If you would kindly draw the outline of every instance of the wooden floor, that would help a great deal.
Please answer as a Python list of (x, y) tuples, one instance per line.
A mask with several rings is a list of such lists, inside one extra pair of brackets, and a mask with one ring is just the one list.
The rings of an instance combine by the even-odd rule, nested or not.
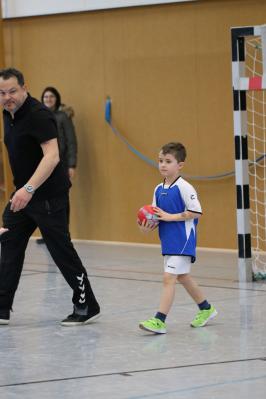
[(193, 273), (204, 290), (208, 299), (217, 307), (218, 315), (208, 326), (198, 329), (191, 328), (189, 324), (198, 309), (179, 284), (177, 286), (175, 302), (167, 321), (168, 334), (155, 336), (138, 329), (138, 321), (153, 316), (157, 309), (160, 297), (162, 273), (162, 258), (158, 247), (103, 244), (78, 241), (75, 245), (88, 271), (91, 282), (102, 308), (102, 316), (93, 324), (81, 327), (61, 327), (59, 321), (72, 311), (71, 291), (53, 263), (44, 246), (37, 245), (32, 239), (27, 252), (24, 270), (16, 297), (10, 325), (0, 327), (0, 399), (71, 399), (75, 398), (130, 399), (170, 399), (174, 398), (213, 399), (264, 399), (266, 386), (266, 283), (237, 283), (237, 259), (234, 253), (199, 251), (198, 261), (193, 267)]

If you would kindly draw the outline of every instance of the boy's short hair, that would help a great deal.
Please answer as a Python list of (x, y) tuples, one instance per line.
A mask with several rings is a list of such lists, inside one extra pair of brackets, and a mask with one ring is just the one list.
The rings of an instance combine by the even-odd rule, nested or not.
[(169, 143), (164, 145), (161, 149), (163, 155), (170, 154), (171, 154), (175, 157), (178, 162), (184, 162), (186, 158), (186, 150), (183, 144), (176, 142), (171, 142)]

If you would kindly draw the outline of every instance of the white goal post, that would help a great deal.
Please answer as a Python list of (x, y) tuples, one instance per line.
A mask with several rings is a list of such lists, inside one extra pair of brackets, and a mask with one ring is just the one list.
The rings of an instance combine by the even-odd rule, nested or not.
[(265, 208), (266, 200), (266, 74), (266, 25), (257, 26), (237, 27), (231, 29), (232, 53), (232, 71), (234, 119), (235, 155), (235, 167), (237, 202), (238, 263), (239, 271), (239, 282), (246, 282), (266, 278), (266, 212)]

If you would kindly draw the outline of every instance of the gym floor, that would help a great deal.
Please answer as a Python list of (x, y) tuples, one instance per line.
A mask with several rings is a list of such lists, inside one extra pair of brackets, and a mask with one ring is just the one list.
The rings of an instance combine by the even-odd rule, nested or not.
[(237, 255), (233, 252), (198, 251), (198, 261), (193, 267), (193, 274), (204, 290), (209, 301), (217, 308), (218, 316), (205, 327), (197, 329), (190, 328), (190, 322), (198, 309), (181, 286), (177, 285), (175, 302), (167, 320), (168, 332), (164, 335), (152, 335), (138, 328), (138, 321), (153, 316), (159, 303), (162, 275), (162, 259), (158, 246), (116, 245), (73, 241), (88, 271), (91, 283), (101, 306), (103, 316), (91, 324), (80, 327), (60, 327), (60, 320), (72, 312), (71, 291), (53, 263), (44, 245), (38, 245), (32, 238), (28, 248), (24, 267), (9, 326), (0, 326), (0, 399), (25, 399), (71, 399), (75, 398), (130, 399), (158, 398), (229, 399), (239, 397), (243, 399), (264, 399), (266, 386), (266, 282), (237, 283)]

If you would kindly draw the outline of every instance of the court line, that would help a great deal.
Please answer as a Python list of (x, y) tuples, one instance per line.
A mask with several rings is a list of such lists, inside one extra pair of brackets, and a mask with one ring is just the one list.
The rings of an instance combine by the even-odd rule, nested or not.
[(202, 385), (193, 386), (189, 388), (184, 388), (170, 391), (166, 391), (157, 393), (150, 394), (146, 394), (139, 396), (133, 396), (126, 398), (129, 399), (141, 399), (150, 398), (161, 397), (161, 396), (165, 397), (168, 395), (175, 394), (192, 392), (210, 388), (227, 386), (229, 385), (255, 381), (260, 380), (265, 380), (266, 376), (266, 375), (260, 375), (262, 376), (239, 379), (231, 380), (218, 383), (213, 383)]
[[(160, 277), (162, 274), (162, 272), (155, 272), (147, 271), (141, 270), (143, 271), (129, 269), (125, 270), (126, 269), (114, 268), (116, 269), (111, 269), (111, 271), (118, 272), (124, 272), (131, 273), (159, 275)], [(233, 278), (216, 277), (212, 277), (193, 274), (193, 278), (194, 277), (198, 279), (211, 280), (217, 280), (226, 281), (230, 282), (237, 283), (237, 281), (232, 279)], [(55, 267), (57, 266), (53, 263), (49, 263), (35, 262), (25, 261), (25, 265), (33, 265), (40, 266)], [(110, 269), (107, 267), (97, 266), (93, 266), (89, 265), (90, 270), (95, 269), (96, 269), (100, 271), (106, 271), (110, 272)], [(82, 260), (84, 264), (89, 264), (90, 260), (90, 258), (84, 258), (83, 256)]]
[(215, 362), (199, 363), (184, 365), (153, 368), (137, 370), (131, 370), (116, 372), (102, 373), (87, 375), (72, 377), (55, 378), (53, 379), (29, 381), (17, 383), (7, 384), (1, 384), (0, 388), (29, 385), (58, 382), (65, 381), (69, 381), (101, 377), (116, 376), (122, 375), (123, 376), (131, 376), (134, 374), (151, 372), (155, 371), (174, 370), (206, 366), (219, 365), (228, 364), (241, 363), (253, 361), (266, 361), (266, 357), (257, 357), (253, 358), (239, 359), (232, 360)]
[[(158, 283), (162, 284), (162, 281), (160, 280), (142, 279), (125, 277), (109, 276), (104, 276), (92, 274), (88, 274), (89, 279), (90, 278), (99, 278), (110, 279), (121, 280), (132, 281), (143, 282)], [(264, 293), (266, 292), (266, 285), (264, 289), (249, 288), (237, 287), (231, 287), (212, 285), (202, 284), (198, 284), (199, 286), (207, 288), (212, 288), (223, 289), (241, 291), (261, 292)], [(31, 273), (33, 274), (23, 274), (22, 272), (22, 277), (24, 277), (41, 274), (60, 274), (60, 272), (56, 270), (54, 271), (37, 271), (30, 269), (23, 269), (23, 271), (33, 272)], [(111, 270), (111, 272), (113, 271), (115, 270)], [(176, 283), (179, 285), (181, 284)]]

